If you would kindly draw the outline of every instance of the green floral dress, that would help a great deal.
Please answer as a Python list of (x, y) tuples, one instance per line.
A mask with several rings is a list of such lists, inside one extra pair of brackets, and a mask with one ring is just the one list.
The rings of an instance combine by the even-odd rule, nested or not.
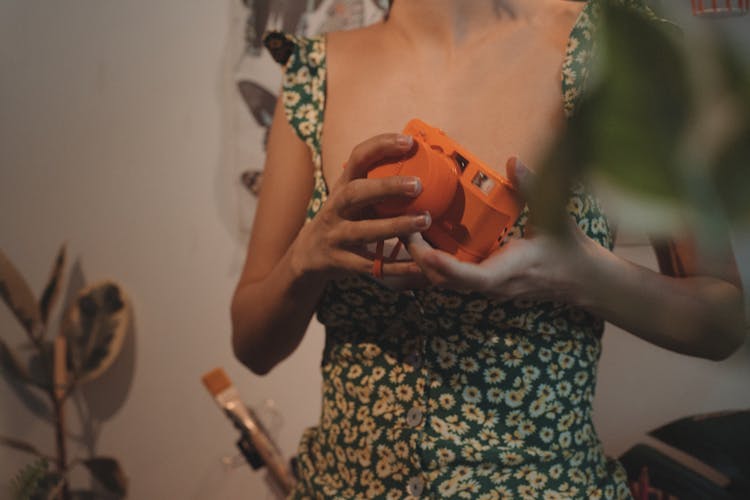
[[(436, 288), (397, 292), (364, 274), (330, 282), (318, 304), (317, 317), (327, 330), (322, 360), (322, 408), (319, 424), (305, 429), (297, 451), (299, 480), (290, 498), (443, 498), (492, 499), (631, 498), (622, 466), (605, 455), (592, 423), (592, 408), (604, 321), (563, 303), (517, 300), (500, 303), (478, 293), (465, 293)], [(311, 220), (326, 200), (327, 190), (321, 166), (321, 129), (326, 96), (325, 36), (297, 37), (277, 31), (265, 34), (265, 44), (283, 68), (283, 100), (287, 118), (302, 140), (309, 144), (315, 168), (315, 186), (307, 211)], [(586, 69), (592, 49), (593, 18), (598, 11), (596, 0), (586, 5), (572, 30), (562, 72), (565, 113), (572, 113), (587, 77)], [(611, 250), (614, 236), (595, 198), (581, 188), (574, 189), (568, 205), (569, 214), (589, 237)], [(507, 238), (523, 238), (528, 211), (524, 211)]]

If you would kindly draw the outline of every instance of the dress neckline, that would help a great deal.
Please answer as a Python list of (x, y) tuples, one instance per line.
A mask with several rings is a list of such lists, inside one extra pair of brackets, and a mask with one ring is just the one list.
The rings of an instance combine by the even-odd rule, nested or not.
[[(591, 51), (586, 51), (581, 44), (582, 39), (590, 40), (591, 34), (590, 8), (594, 0), (585, 0), (586, 4), (577, 16), (568, 36), (565, 54), (562, 61), (560, 72), (563, 111), (568, 119), (574, 111), (583, 86), (583, 81), (589, 75), (585, 68)], [(327, 62), (328, 40), (327, 32), (316, 36), (321, 42), (323, 55), (320, 63), (324, 71), (325, 79), (321, 82), (322, 92), (319, 126), (321, 131), (316, 145), (317, 149), (316, 153), (318, 160), (316, 167), (317, 181), (320, 185), (321, 205), (326, 202), (329, 192), (329, 185), (324, 173), (323, 166), (322, 133), (327, 101)]]

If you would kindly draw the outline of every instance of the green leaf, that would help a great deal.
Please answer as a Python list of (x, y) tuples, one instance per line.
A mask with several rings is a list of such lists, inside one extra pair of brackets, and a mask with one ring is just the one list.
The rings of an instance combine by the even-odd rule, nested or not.
[(117, 460), (109, 457), (97, 457), (83, 462), (95, 478), (108, 490), (119, 495), (125, 495), (127, 491), (127, 480)]
[(579, 141), (579, 145), (591, 148), (587, 156), (600, 172), (624, 188), (650, 197), (678, 201), (684, 197), (680, 167), (676, 153), (694, 103), (689, 85), (687, 60), (673, 33), (666, 25), (648, 18), (638, 11), (609, 2), (602, 4), (603, 23), (599, 32), (601, 36), (601, 53), (597, 55), (598, 85), (582, 100), (579, 118), (575, 123), (585, 141)]
[(733, 48), (724, 43), (721, 48), (720, 52), (725, 82), (735, 98), (735, 105), (740, 121), (733, 137), (729, 138), (716, 159), (716, 166), (711, 173), (724, 209), (731, 219), (740, 224), (750, 223), (750, 147), (750, 69), (741, 61), (739, 56)]
[(41, 352), (35, 352), (31, 357), (29, 363), (29, 373), (31, 382), (38, 387), (44, 390), (50, 390), (53, 386), (54, 343), (51, 341), (43, 341), (41, 345)]
[(61, 278), (66, 259), (66, 248), (63, 243), (56, 258), (46, 287), (45, 288), (40, 301), (40, 313), (43, 323), (47, 324), (50, 311), (58, 295)]
[(565, 208), (573, 182), (585, 180), (593, 173), (626, 192), (632, 192), (673, 203), (684, 198), (683, 188), (675, 152), (682, 137), (692, 99), (686, 80), (687, 66), (672, 26), (649, 17), (636, 8), (615, 2), (600, 2), (601, 10), (594, 20), (596, 43), (584, 49), (592, 54), (591, 69), (574, 114), (569, 118), (564, 132), (546, 154), (529, 204), (534, 223), (558, 235), (565, 234)]
[(48, 490), (47, 477), (49, 473), (49, 464), (46, 459), (42, 458), (27, 465), (20, 470), (10, 482), (10, 488), (13, 500), (32, 500), (38, 498)]
[(750, 223), (750, 123), (743, 132), (736, 137), (720, 155), (713, 173), (713, 177), (716, 184), (718, 193), (725, 210), (730, 217), (739, 223)]
[(0, 296), (16, 317), (26, 331), (31, 335), (35, 335), (38, 327), (41, 323), (41, 318), (37, 301), (32, 291), (23, 277), (4, 253), (0, 249)]
[(28, 371), (20, 361), (15, 353), (4, 341), (0, 340), (0, 368), (5, 375), (27, 382), (31, 381), (30, 375)]

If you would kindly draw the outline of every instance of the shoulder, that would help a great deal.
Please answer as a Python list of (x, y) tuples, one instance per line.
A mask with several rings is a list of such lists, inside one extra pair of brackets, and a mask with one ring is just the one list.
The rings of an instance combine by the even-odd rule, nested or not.
[(380, 28), (381, 22), (369, 26), (351, 30), (341, 31), (334, 31), (308, 36), (295, 35), (281, 31), (269, 31), (265, 32), (262, 39), (265, 46), (275, 61), (281, 65), (285, 72), (295, 72), (303, 68), (314, 76), (320, 71), (321, 77), (325, 75), (325, 70), (331, 59), (336, 60), (346, 61), (345, 67), (353, 66), (360, 60), (363, 53), (374, 54), (378, 46), (382, 45), (382, 34)]
[(286, 69), (293, 66), (305, 65), (312, 68), (316, 68), (323, 65), (325, 57), (325, 35), (303, 36), (295, 35), (281, 31), (266, 31), (262, 37), (263, 43), (275, 61), (281, 65)]

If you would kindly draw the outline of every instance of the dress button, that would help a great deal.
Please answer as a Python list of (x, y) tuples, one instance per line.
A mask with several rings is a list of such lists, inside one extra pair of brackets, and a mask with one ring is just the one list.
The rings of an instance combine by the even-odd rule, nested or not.
[(407, 413), (406, 420), (408, 427), (415, 427), (419, 425), (422, 420), (423, 414), (421, 410), (417, 407), (412, 407)]
[(408, 354), (406, 358), (406, 362), (410, 365), (415, 368), (420, 368), (421, 366), (422, 358), (420, 354), (420, 353), (415, 351)]
[(412, 496), (418, 497), (421, 496), (422, 492), (424, 488), (424, 482), (422, 478), (418, 476), (415, 476), (410, 479), (407, 484), (407, 493)]

